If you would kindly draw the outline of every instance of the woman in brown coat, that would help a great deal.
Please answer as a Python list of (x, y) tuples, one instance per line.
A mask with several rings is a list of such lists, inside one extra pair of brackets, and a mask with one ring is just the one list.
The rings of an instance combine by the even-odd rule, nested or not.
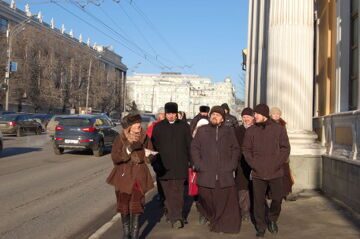
[(118, 135), (113, 144), (111, 155), (114, 165), (113, 169), (106, 181), (115, 187), (115, 191), (117, 202), (117, 211), (121, 214), (124, 234), (124, 238), (129, 239), (134, 239), (139, 237), (139, 215), (144, 212), (145, 193), (154, 187), (153, 180), (150, 174), (148, 167), (145, 163), (149, 163), (149, 158), (145, 156), (145, 149), (152, 149), (151, 141), (149, 140), (141, 126), (141, 116), (137, 114), (135, 115), (127, 115), (122, 121), (122, 125), (123, 129), (122, 133)]

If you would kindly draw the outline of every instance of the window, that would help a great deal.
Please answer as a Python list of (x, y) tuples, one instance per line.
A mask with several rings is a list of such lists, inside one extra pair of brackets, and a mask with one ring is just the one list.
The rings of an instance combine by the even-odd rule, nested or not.
[(0, 33), (5, 33), (7, 31), (8, 25), (8, 21), (6, 19), (0, 18)]
[(359, 80), (359, 0), (352, 0), (351, 3), (351, 30), (350, 28), (351, 33), (350, 64), (350, 83), (349, 106), (350, 110), (354, 110), (358, 108)]

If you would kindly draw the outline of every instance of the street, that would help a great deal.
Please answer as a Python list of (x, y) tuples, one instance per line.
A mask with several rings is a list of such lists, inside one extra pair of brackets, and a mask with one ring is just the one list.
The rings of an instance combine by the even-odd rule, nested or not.
[(0, 163), (0, 222), (0, 238), (40, 238), (86, 238), (112, 217), (115, 213), (115, 199), (113, 188), (104, 182), (112, 167), (112, 163), (109, 154), (98, 158), (86, 152), (67, 152), (63, 155), (59, 156), (53, 153), (51, 142), (47, 134), (37, 135), (32, 135), (21, 137), (14, 137), (10, 136), (4, 138), (4, 150), (1, 154)]

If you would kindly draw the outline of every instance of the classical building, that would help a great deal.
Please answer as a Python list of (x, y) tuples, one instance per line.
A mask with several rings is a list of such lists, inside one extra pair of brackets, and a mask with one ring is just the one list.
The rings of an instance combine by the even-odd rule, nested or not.
[[(24, 11), (17, 8), (14, 0), (9, 4), (0, 0), (0, 42), (1, 46), (0, 53), (0, 75), (11, 79), (7, 83), (9, 89), (8, 100), (9, 110), (14, 110), (19, 109), (18, 102), (23, 101), (23, 106), (29, 106), (29, 109), (22, 107), (22, 110), (31, 110), (33, 102), (29, 96), (34, 86), (23, 86), (23, 99), (19, 99), (15, 91), (19, 91), (19, 86), (14, 83), (23, 76), (23, 72), (33, 58), (25, 59), (24, 54), (31, 47), (23, 46), (30, 43), (36, 46), (37, 41), (41, 44), (40, 40), (48, 39), (48, 43), (34, 51), (38, 51), (38, 58), (35, 59), (40, 68), (38, 76), (38, 82), (44, 86), (42, 89), (39, 94), (47, 95), (56, 91), (62, 92), (69, 90), (66, 96), (61, 94), (54, 96), (56, 99), (55, 104), (53, 109), (60, 109), (68, 111), (71, 108), (76, 108), (88, 106), (100, 110), (104, 110), (104, 106), (107, 102), (100, 103), (101, 99), (96, 99), (95, 95), (98, 91), (96, 87), (103, 89), (106, 84), (112, 89), (105, 89), (98, 98), (101, 97), (105, 99), (116, 98), (116, 100), (112, 100), (112, 109), (116, 108), (121, 111), (124, 107), (124, 102), (126, 75), (127, 67), (123, 64), (121, 56), (114, 52), (112, 47), (103, 46), (95, 43), (91, 44), (90, 39), (84, 41), (81, 33), (78, 38), (74, 36), (73, 30), (66, 31), (65, 27), (63, 23), (60, 29), (56, 28), (54, 19), (51, 19), (50, 23), (46, 23), (43, 19), (42, 13), (32, 14), (30, 10), (30, 6), (27, 4)], [(63, 61), (62, 66), (53, 66), (53, 69), (60, 68), (64, 68), (61, 72), (53, 71), (53, 82), (46, 81), (50, 77), (44, 77), (45, 72), (49, 71), (41, 65), (41, 61), (50, 63)], [(20, 72), (9, 73), (6, 69), (8, 59), (20, 63)], [(56, 85), (51, 92), (45, 92), (43, 88), (52, 85), (52, 82)], [(5, 101), (0, 104), (4, 108)], [(0, 95), (3, 102), (5, 97)], [(4, 89), (0, 92), (3, 94)]]
[(231, 106), (235, 106), (235, 91), (231, 79), (227, 78), (222, 82), (212, 83), (212, 81), (208, 78), (195, 75), (187, 75), (179, 73), (169, 72), (165, 72), (160, 74), (135, 74), (127, 78), (127, 97), (130, 102), (135, 101), (136, 104), (139, 110), (151, 112), (156, 112), (159, 107), (163, 107), (165, 103), (170, 101), (177, 102), (180, 110), (185, 111), (188, 117), (191, 118), (198, 113), (199, 105), (205, 105), (212, 106), (227, 103)]
[(282, 109), (283, 117), (286, 121), (292, 148), (291, 155), (291, 166), (295, 179), (295, 189), (318, 188), (350, 205), (354, 209), (360, 212), (360, 191), (357, 183), (360, 179), (360, 157), (359, 153), (360, 145), (360, 132), (359, 35), (359, 0), (346, 1), (326, 0), (275, 0), (269, 1), (249, 0), (249, 25), (248, 44), (246, 64), (246, 105), (253, 106), (259, 103), (267, 103), (270, 107), (276, 106)]

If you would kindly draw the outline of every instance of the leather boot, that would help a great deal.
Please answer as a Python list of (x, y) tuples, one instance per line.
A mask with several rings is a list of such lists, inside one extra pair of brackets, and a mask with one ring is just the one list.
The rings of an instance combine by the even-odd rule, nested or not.
[(139, 218), (140, 214), (132, 214), (131, 217), (131, 239), (138, 239), (139, 237)]
[(123, 239), (130, 239), (130, 214), (121, 214), (121, 218), (123, 227)]

